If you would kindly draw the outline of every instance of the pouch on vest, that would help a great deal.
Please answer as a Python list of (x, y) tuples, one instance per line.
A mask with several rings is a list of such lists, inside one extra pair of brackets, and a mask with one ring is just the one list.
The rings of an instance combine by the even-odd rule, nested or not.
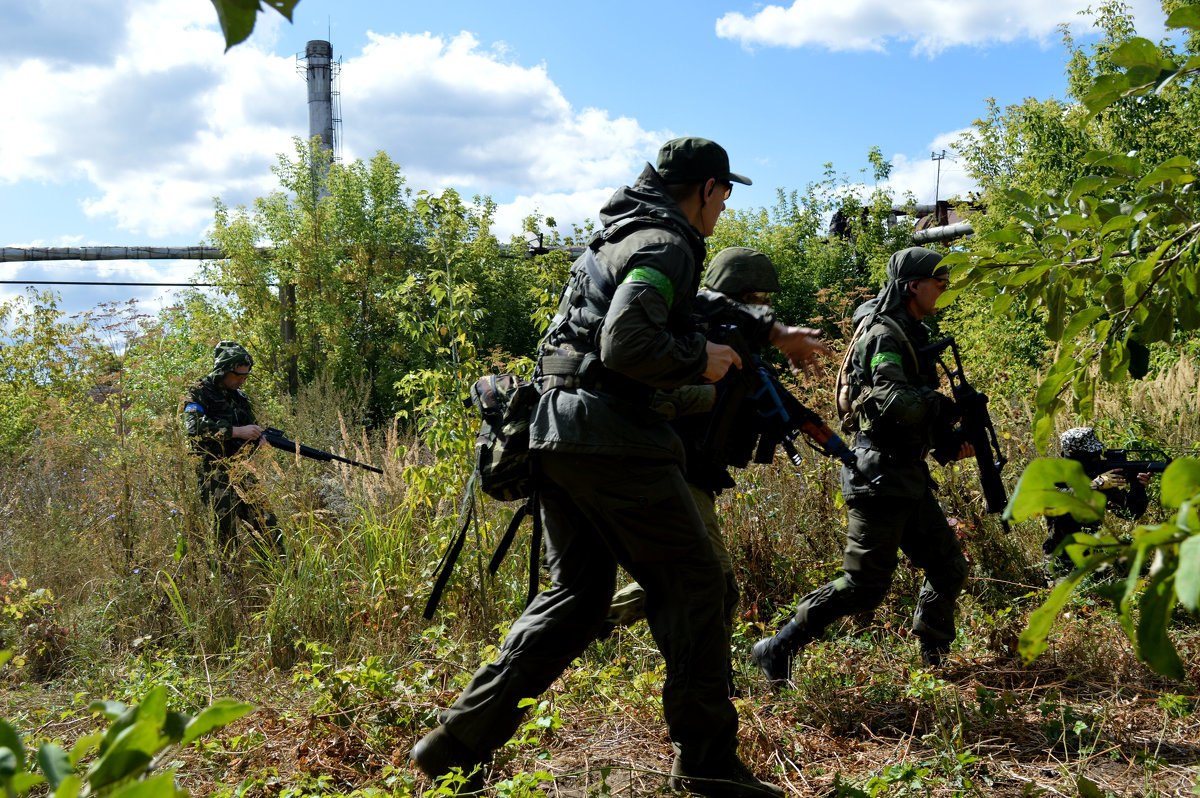
[[(859, 432), (860, 426), (858, 418), (865, 396), (862, 385), (853, 366), (853, 359), (860, 340), (867, 330), (867, 318), (859, 323), (847, 346), (835, 383), (835, 401), (843, 432)], [(912, 344), (902, 328), (893, 318), (881, 313), (876, 316), (876, 321), (882, 323), (897, 337), (903, 340), (915, 366), (919, 370), (919, 362)]]
[(538, 393), (534, 383), (512, 374), (482, 376), (471, 388), (471, 401), (481, 415), (482, 423), (476, 437), (476, 468), (482, 490), (491, 497), (503, 501), (527, 498), (533, 493), (534, 484), (529, 447), (529, 430), (531, 418), (538, 399)]

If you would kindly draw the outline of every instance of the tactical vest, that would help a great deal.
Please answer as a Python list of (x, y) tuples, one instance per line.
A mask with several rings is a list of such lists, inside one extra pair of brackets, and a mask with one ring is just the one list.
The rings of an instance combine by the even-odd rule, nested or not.
[(555, 388), (584, 388), (613, 394), (641, 403), (648, 403), (653, 396), (654, 388), (605, 367), (600, 358), (600, 343), (605, 317), (620, 281), (597, 254), (604, 243), (615, 243), (621, 236), (649, 229), (654, 231), (644, 236), (646, 244), (680, 243), (681, 233), (675, 225), (659, 217), (639, 216), (623, 219), (594, 234), (573, 267), (560, 299), (558, 310), (539, 346), (540, 355), (535, 377), (542, 392)]

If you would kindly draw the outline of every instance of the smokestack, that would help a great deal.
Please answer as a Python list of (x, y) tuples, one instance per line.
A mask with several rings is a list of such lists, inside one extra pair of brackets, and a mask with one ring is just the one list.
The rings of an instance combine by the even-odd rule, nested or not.
[(307, 62), (306, 75), (308, 98), (309, 126), (309, 137), (321, 136), (323, 146), (333, 153), (336, 147), (333, 116), (332, 79), (332, 46), (328, 41), (314, 40), (306, 43), (305, 57)]

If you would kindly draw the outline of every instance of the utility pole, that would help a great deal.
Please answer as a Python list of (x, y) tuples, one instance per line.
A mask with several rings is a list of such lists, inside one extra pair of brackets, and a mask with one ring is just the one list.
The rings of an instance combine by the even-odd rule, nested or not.
[(937, 176), (935, 184), (935, 207), (939, 199), (940, 187), (940, 171), (941, 161), (946, 158), (946, 152), (943, 148), (940, 155), (934, 152), (931, 152), (931, 160), (932, 160), (937, 162)]

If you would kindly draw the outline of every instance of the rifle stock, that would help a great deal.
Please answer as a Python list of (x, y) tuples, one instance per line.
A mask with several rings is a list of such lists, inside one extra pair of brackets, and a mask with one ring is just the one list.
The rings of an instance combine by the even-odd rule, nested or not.
[(262, 439), (269, 445), (280, 450), (323, 462), (338, 461), (377, 473), (383, 474), (381, 469), (289, 440), (284, 432), (276, 428), (268, 427), (263, 430)]

